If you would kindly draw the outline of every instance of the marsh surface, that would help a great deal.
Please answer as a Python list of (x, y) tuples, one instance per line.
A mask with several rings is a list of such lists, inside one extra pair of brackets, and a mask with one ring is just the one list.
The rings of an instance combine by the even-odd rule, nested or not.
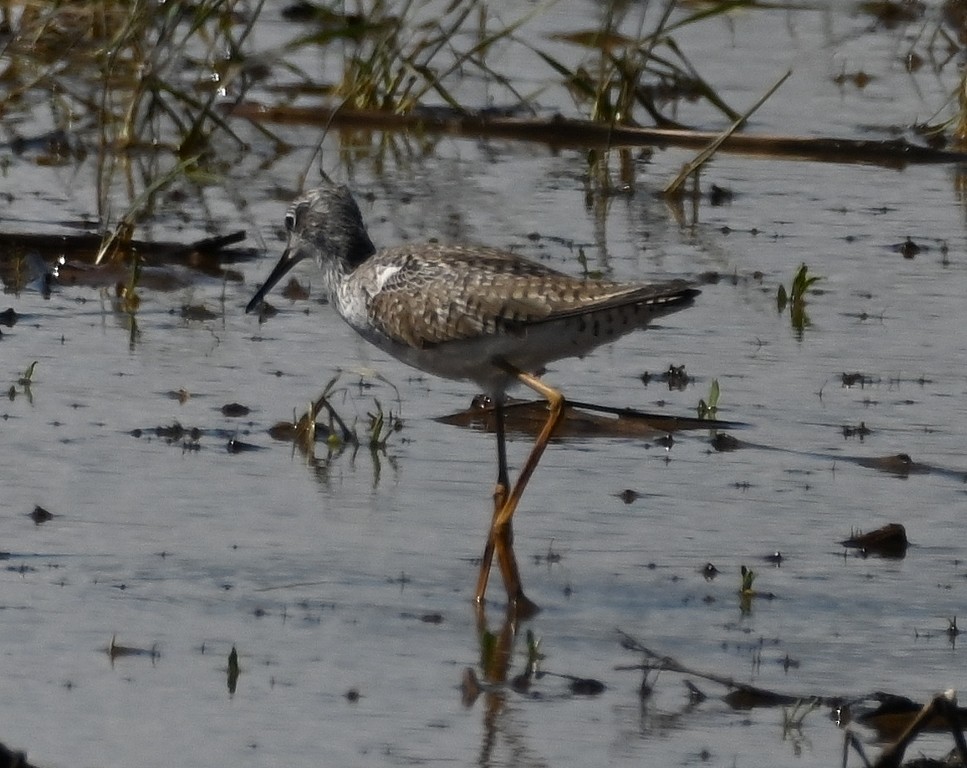
[[(322, 168), (352, 186), (378, 246), (434, 238), (510, 248), (576, 274), (585, 267), (625, 281), (715, 275), (693, 308), (582, 359), (555, 364), (545, 378), (576, 400), (690, 417), (718, 380), (718, 418), (744, 422), (738, 450), (716, 451), (706, 430), (677, 433), (671, 446), (655, 439), (570, 438), (551, 445), (517, 512), (516, 547), (528, 593), (544, 610), (518, 629), (509, 676), (526, 666), (525, 629), (539, 637), (543, 671), (526, 692), (498, 686), (465, 706), (459, 686), (468, 666), (481, 678), (482, 636), (470, 601), (495, 479), (493, 435), (435, 421), (470, 405), (469, 385), (424, 377), (368, 347), (312, 292), (313, 265), (296, 270), (309, 299), (270, 298), (280, 312), (263, 323), (242, 310), (282, 249), (282, 219), (324, 126), (273, 123), (284, 153), (242, 119), (232, 124), (247, 143), (210, 177), (186, 179), (160, 194), (134, 233), (143, 240), (184, 242), (245, 229), (250, 247), (212, 272), (184, 263), (143, 269), (136, 308), (117, 299), (116, 279), (61, 281), (47, 294), (37, 282), (13, 279), (24, 254), (0, 253), (8, 306), (20, 319), (0, 329), (0, 371), (10, 390), (1, 410), (0, 740), (43, 766), (280, 765), (831, 765), (840, 763), (843, 735), (824, 706), (787, 728), (782, 707), (731, 708), (720, 685), (664, 671), (641, 699), (640, 655), (624, 649), (618, 629), (686, 665), (794, 696), (860, 696), (880, 690), (924, 700), (939, 690), (964, 687), (963, 649), (947, 622), (962, 613), (967, 589), (964, 535), (967, 417), (967, 274), (962, 167), (953, 163), (890, 168), (719, 153), (701, 173), (702, 197), (679, 216), (659, 195), (693, 150), (615, 151), (601, 159), (612, 189), (582, 151), (507, 140), (330, 130), (322, 142)], [(961, 51), (945, 62), (929, 33), (946, 25), (937, 6), (890, 29), (854, 4), (830, 2), (803, 8), (746, 8), (690, 26), (677, 39), (707, 79), (741, 112), (790, 67), (795, 74), (755, 115), (747, 131), (885, 140), (934, 115), (958, 86)], [(97, 221), (96, 151), (57, 162), (21, 146), (3, 149), (3, 233), (69, 233)], [(338, 372), (332, 403), (363, 435), (378, 404), (404, 421), (380, 451), (316, 448), (316, 462), (269, 436), (269, 427), (302, 412)], [(506, 42), (493, 56), (546, 111), (576, 114), (572, 100), (520, 47)], [(525, 34), (565, 58), (557, 33), (598, 27), (597, 5), (568, 1), (534, 17)], [(851, 532), (902, 522), (913, 545), (903, 559), (864, 558), (839, 546)], [(804, 262), (821, 279), (807, 298), (808, 325), (797, 331), (775, 298)], [(256, 52), (273, 50), (310, 29), (268, 4), (249, 43)], [(11, 134), (39, 137), (52, 127), (50, 112), (28, 100), (15, 111)], [(289, 54), (301, 69), (325, 79), (333, 55), (304, 47)], [(684, 103), (678, 118), (711, 131), (725, 127), (721, 118)], [(293, 83), (280, 65), (258, 95), (268, 102)], [(756, 569), (758, 597), (742, 602), (740, 566)], [(691, 382), (674, 390), (658, 377), (670, 365), (685, 367)], [(486, 107), (489, 84), (469, 79), (461, 97)], [(568, 676), (601, 680), (604, 692), (576, 696)], [(115, 218), (131, 201), (121, 183), (110, 191)], [(951, 745), (943, 734), (917, 744), (938, 756)], [(226, 669), (234, 645), (241, 672), (230, 694)], [(501, 632), (500, 600), (487, 608), (490, 631)], [(517, 18), (516, 4), (490, 4), (493, 17)], [(512, 462), (524, 457), (529, 442), (519, 436), (510, 444)], [(913, 73), (903, 65), (911, 49), (929, 61)], [(112, 637), (141, 654), (109, 654)], [(729, 191), (725, 204), (712, 205), (712, 184)], [(223, 415), (230, 402), (249, 407), (248, 416)], [(709, 696), (691, 703), (684, 678)], [(909, 454), (913, 467), (874, 460)], [(41, 523), (29, 516), (37, 505), (54, 515)], [(139, 157), (133, 195), (150, 161)], [(233, 437), (257, 449), (230, 452)]]

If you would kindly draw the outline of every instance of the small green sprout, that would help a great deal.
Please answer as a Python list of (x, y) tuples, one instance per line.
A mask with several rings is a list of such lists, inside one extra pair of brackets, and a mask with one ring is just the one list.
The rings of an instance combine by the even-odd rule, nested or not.
[(27, 368), (22, 377), (18, 378), (18, 384), (24, 387), (28, 387), (32, 384), (32, 379), (35, 369), (38, 364), (38, 361), (33, 361)]
[(805, 718), (812, 712), (819, 708), (819, 703), (811, 699), (808, 700), (800, 699), (790, 708), (783, 707), (782, 711), (783, 723), (783, 740), (793, 737), (795, 733), (801, 732)]
[(756, 593), (753, 587), (753, 584), (757, 576), (756, 572), (742, 564), (740, 571), (741, 575), (741, 583), (740, 594), (744, 597), (750, 597), (755, 595)]
[(401, 419), (390, 411), (384, 412), (379, 399), (374, 399), (376, 408), (375, 413), (371, 412), (367, 413), (369, 420), (369, 446), (371, 450), (380, 450), (384, 448), (393, 432), (399, 431), (402, 427)]
[(955, 616), (948, 620), (948, 626), (947, 633), (948, 637), (953, 638), (957, 637), (961, 632), (958, 628), (957, 623), (957, 617)]
[(539, 663), (546, 657), (541, 651), (541, 639), (536, 637), (533, 631), (528, 629), (526, 634), (527, 650), (527, 669), (533, 672), (537, 670)]
[(720, 392), (719, 384), (717, 378), (711, 382), (708, 400), (700, 399), (698, 407), (698, 419), (715, 419), (717, 412), (717, 404), (719, 400)]
[(823, 278), (817, 275), (809, 275), (807, 266), (803, 262), (794, 277), (788, 292), (784, 286), (780, 284), (777, 295), (777, 307), (780, 314), (789, 305), (791, 322), (795, 330), (801, 333), (805, 327), (810, 326), (810, 320), (806, 312), (806, 293), (811, 290), (814, 284)]

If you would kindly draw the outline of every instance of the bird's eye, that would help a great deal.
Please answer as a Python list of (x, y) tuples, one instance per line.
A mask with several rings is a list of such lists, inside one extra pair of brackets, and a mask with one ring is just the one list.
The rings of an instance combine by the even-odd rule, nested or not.
[(285, 216), (284, 223), (287, 233), (292, 233), (303, 227), (306, 214), (310, 207), (309, 202), (305, 200), (302, 200), (297, 203), (290, 206)]

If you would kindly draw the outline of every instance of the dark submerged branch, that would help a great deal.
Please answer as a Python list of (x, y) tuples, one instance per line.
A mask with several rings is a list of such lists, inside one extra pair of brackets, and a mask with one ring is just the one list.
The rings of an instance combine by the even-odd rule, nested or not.
[[(702, 149), (721, 136), (718, 132), (677, 129), (616, 126), (556, 116), (545, 118), (522, 118), (487, 112), (458, 112), (446, 109), (418, 110), (405, 115), (369, 110), (356, 110), (327, 107), (266, 106), (244, 101), (233, 108), (233, 115), (255, 121), (315, 125), (330, 125), (341, 128), (392, 131), (410, 130), (450, 135), (497, 138), (542, 143), (554, 148), (613, 148), (651, 146)], [(947, 151), (910, 143), (904, 139), (876, 140), (740, 134), (736, 133), (723, 142), (720, 151), (790, 160), (871, 164), (900, 169), (911, 164), (967, 162), (967, 153)]]

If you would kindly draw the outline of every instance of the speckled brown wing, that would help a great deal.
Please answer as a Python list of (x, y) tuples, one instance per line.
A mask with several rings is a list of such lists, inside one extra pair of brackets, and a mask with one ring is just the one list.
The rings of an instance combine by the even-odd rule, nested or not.
[(368, 314), (380, 331), (398, 342), (418, 349), (445, 342), (501, 334), (515, 334), (530, 325), (582, 314), (595, 310), (647, 301), (669, 290), (669, 285), (686, 289), (685, 282), (652, 286), (580, 279), (496, 249), (422, 245), (418, 250), (402, 247), (380, 251), (359, 268), (366, 273), (354, 276), (365, 284), (369, 295)]

